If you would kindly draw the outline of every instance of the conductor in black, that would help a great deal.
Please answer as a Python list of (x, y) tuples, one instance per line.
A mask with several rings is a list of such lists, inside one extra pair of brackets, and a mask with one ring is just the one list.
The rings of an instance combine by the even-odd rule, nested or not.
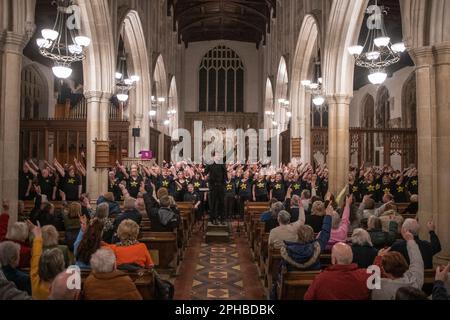
[(220, 157), (215, 157), (213, 163), (206, 166), (205, 171), (205, 175), (209, 175), (209, 183), (210, 211), (212, 223), (215, 225), (218, 225), (218, 219), (220, 219), (220, 222), (223, 226), (225, 223), (224, 218), (224, 208), (225, 186), (225, 181), (227, 177), (227, 172), (226, 167), (222, 162)]

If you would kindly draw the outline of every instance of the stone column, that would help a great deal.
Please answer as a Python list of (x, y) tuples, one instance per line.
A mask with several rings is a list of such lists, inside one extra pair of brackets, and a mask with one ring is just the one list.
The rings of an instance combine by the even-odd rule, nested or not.
[(27, 36), (7, 31), (0, 39), (1, 75), (0, 82), (1, 86), (0, 95), (0, 199), (9, 200), (11, 208), (10, 207), (11, 222), (17, 221), (18, 178), (19, 169), (20, 131), (20, 112), (21, 90), (21, 77), (23, 53), (23, 49), (28, 39)]
[(99, 195), (107, 191), (108, 181), (108, 174), (107, 169), (95, 169), (95, 153), (96, 155), (95, 139), (105, 141), (109, 140), (109, 108), (111, 93), (96, 91), (87, 91), (85, 95), (87, 102), (87, 108), (88, 112), (87, 119), (87, 163), (86, 167), (87, 173), (87, 191), (92, 199), (97, 199)]
[(440, 45), (418, 48), (411, 51), (416, 65), (417, 87), (418, 145), (420, 190), (419, 195), (419, 220), (421, 224), (421, 235), (424, 239), (428, 239), (426, 224), (431, 219), (435, 222), (437, 227), (436, 231), (441, 241), (442, 247), (441, 253), (436, 256), (439, 263), (448, 262), (450, 258), (450, 203), (448, 199), (448, 191), (450, 187), (450, 77), (450, 43)]
[(350, 140), (349, 127), (349, 108), (351, 100), (351, 97), (346, 95), (333, 95), (328, 97), (328, 102), (329, 112), (328, 155), (327, 162), (329, 170), (329, 191), (337, 195), (347, 184), (348, 180), (349, 156)]

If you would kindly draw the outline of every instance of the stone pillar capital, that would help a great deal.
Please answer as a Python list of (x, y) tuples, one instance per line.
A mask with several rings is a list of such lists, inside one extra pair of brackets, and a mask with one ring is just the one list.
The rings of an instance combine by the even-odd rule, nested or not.
[(91, 90), (93, 91), (86, 91), (84, 94), (85, 97), (88, 102), (100, 102), (98, 103), (105, 102), (109, 102), (112, 96), (112, 94), (108, 92), (97, 91)]
[(436, 64), (449, 64), (450, 62), (450, 42), (446, 42), (434, 46), (434, 49)]
[(434, 60), (433, 48), (430, 46), (425, 46), (427, 47), (422, 47), (410, 49), (409, 52), (417, 68), (422, 68), (420, 67), (428, 66), (433, 64)]
[(343, 104), (350, 105), (351, 101), (353, 97), (351, 95), (343, 94), (330, 94), (328, 95), (327, 96), (328, 104)]
[(5, 52), (16, 54), (22, 54), (24, 47), (25, 47), (28, 40), (28, 36), (26, 35), (21, 34), (9, 31), (5, 31), (0, 34), (0, 48)]

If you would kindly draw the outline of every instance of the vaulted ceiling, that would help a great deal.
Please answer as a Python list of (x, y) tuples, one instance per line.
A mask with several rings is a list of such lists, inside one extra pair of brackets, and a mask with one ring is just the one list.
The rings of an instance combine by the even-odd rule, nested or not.
[(270, 18), (276, 16), (276, 0), (169, 0), (168, 5), (168, 15), (173, 13), (174, 19), (174, 30), (176, 30), (176, 24), (178, 24), (179, 42), (184, 42), (187, 47), (190, 42), (214, 40), (231, 40), (255, 43), (258, 47), (261, 42), (265, 45), (267, 32), (270, 32)]

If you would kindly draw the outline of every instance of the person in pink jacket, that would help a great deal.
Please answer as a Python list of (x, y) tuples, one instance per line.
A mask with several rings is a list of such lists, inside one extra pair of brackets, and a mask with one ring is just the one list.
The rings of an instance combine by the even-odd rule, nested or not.
[(346, 243), (347, 241), (350, 222), (350, 214), (351, 208), (353, 201), (353, 197), (351, 196), (346, 198), (346, 204), (343, 212), (342, 219), (336, 211), (332, 217), (332, 228), (331, 232), (330, 239), (327, 245), (326, 250), (331, 250), (333, 246), (337, 243), (341, 242)]

